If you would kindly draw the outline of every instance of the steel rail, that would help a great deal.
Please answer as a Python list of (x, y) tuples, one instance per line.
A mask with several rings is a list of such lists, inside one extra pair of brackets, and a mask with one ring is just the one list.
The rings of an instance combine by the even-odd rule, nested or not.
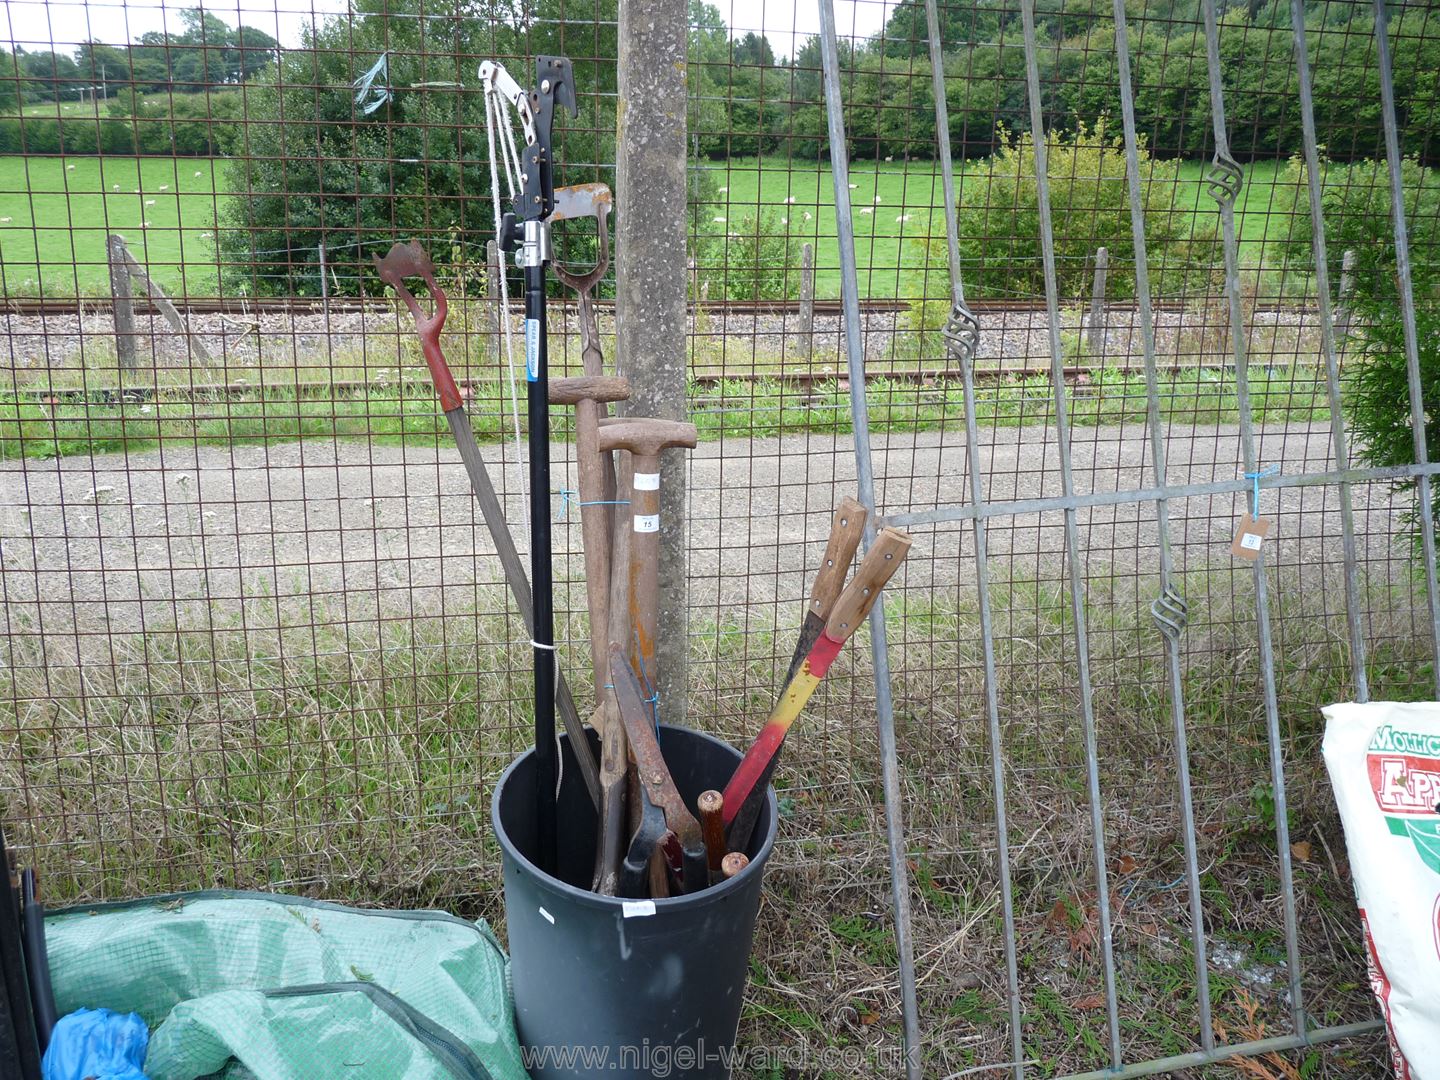
[[(323, 396), (333, 393), (394, 389), (403, 397), (413, 388), (417, 395), (428, 393), (430, 384), (422, 379), (403, 378), (384, 382), (362, 379), (324, 381), (188, 384), (154, 386), (25, 388), (0, 392), (0, 401), (25, 400), (43, 403), (63, 401), (112, 404), (117, 400), (140, 402), (161, 399), (179, 400), (278, 393)], [(832, 369), (765, 372), (691, 372), (688, 382), (705, 388), (727, 382), (796, 384), (807, 388), (851, 379), (851, 372)], [(866, 384), (881, 380), (922, 385), (964, 382), (964, 368), (915, 369), (868, 369), (863, 373)], [(997, 368), (971, 369), (970, 378), (989, 382), (1049, 378), (1053, 372), (1044, 368)], [(1068, 366), (1062, 370), (1067, 381), (1082, 381), (1100, 375), (1143, 375), (1146, 369), (1136, 365), (1110, 365), (1102, 367)], [(1157, 371), (1175, 374), (1190, 372), (1227, 373), (1229, 365), (1198, 364), (1194, 365), (1157, 365)], [(495, 380), (456, 378), (458, 388), (473, 390), (496, 387)]]
[[(1252, 491), (1255, 481), (1246, 479), (1187, 484), (1001, 501), (978, 507), (968, 505), (943, 507), (934, 510), (884, 515), (877, 524), (904, 527), (1060, 511)], [(1261, 490), (1320, 487), (1341, 483), (1403, 482), (1413, 478), (1440, 474), (1440, 462), (1423, 465), (1369, 467), (1319, 473), (1270, 475), (1260, 479)]]
[(1234, 1058), (1255, 1056), (1267, 1053), (1302, 1048), (1383, 1030), (1384, 1024), (1379, 1019), (1316, 1029), (1300, 1034), (1280, 1036), (1217, 1047), (1207, 1051), (1187, 1053), (1130, 1065), (1117, 1069), (1105, 1069), (1061, 1076), (1055, 1080), (1126, 1080), (1130, 1078), (1162, 1074), (1228, 1061)]
[[(327, 303), (318, 298), (272, 298), (241, 300), (218, 298), (173, 299), (180, 314), (197, 314), (318, 316), (325, 313), (383, 315), (397, 311), (382, 299), (333, 298)], [(109, 297), (52, 300), (0, 297), (0, 316), (66, 316), (108, 311), (113, 303)], [(800, 300), (690, 300), (689, 307), (700, 307), (713, 314), (756, 315), (798, 315), (802, 306)], [(1046, 310), (1043, 299), (967, 299), (966, 304), (977, 313), (1038, 313)], [(863, 314), (899, 314), (910, 310), (909, 299), (862, 298), (858, 303)], [(1311, 305), (1257, 304), (1255, 312), (1265, 314), (1316, 314)], [(843, 300), (818, 298), (813, 301), (814, 314), (835, 318), (844, 313)], [(1154, 311), (1184, 315), (1188, 309), (1184, 301), (1151, 301)], [(1106, 309), (1114, 313), (1139, 311), (1137, 301), (1107, 300)], [(162, 311), (146, 300), (137, 300), (132, 307), (136, 316), (157, 316)], [(548, 298), (549, 305), (558, 310), (579, 310), (576, 301), (556, 295)], [(495, 304), (495, 300), (473, 296), (453, 301), (455, 308)], [(596, 311), (614, 312), (613, 299), (595, 299)], [(521, 300), (504, 305), (515, 317), (524, 314)]]

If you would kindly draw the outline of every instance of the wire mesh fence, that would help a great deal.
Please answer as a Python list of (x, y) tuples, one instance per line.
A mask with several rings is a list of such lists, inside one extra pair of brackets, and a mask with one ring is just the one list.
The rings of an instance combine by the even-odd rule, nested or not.
[[(1111, 3), (1038, 3), (1035, 47), (1058, 321), (1048, 305), (1021, 5), (939, 2), (936, 10), (964, 294), (981, 325), (970, 397), (943, 334), (953, 301), (926, 6), (863, 1), (835, 7), (877, 505), (917, 537), (887, 616), (926, 1075), (1029, 1060), (1059, 1074), (1110, 1064), (1104, 949), (1112, 948), (1129, 1061), (1288, 1031), (1293, 1002), (1276, 823), (1288, 825), (1305, 1002), (1316, 1027), (1372, 1018), (1341, 833), (1319, 760), (1319, 705), (1357, 693), (1346, 589), (1342, 489), (1353, 502), (1358, 617), (1370, 697), (1432, 697), (1435, 674), (1414, 486), (1384, 477), (1301, 486), (1284, 478), (1337, 469), (1290, 3), (1221, 4), (1211, 65), (1202, 2), (1131, 4), (1123, 51)], [(575, 62), (581, 114), (561, 127), (561, 181), (615, 183), (617, 15), (609, 1), (506, 7), (241, 3), (225, 10), (11, 0), (0, 72), (0, 488), (4, 817), (56, 898), (100, 899), (203, 886), (264, 887), (390, 905), (435, 904), (500, 921), (497, 851), (486, 820), (489, 784), (526, 742), (530, 659), (404, 314), (376, 277), (371, 256), (414, 237), (434, 256), (453, 304), (445, 344), (516, 530), (523, 515), (513, 393), (491, 244), (495, 230), (478, 63), (562, 52)], [(745, 743), (777, 690), (833, 506), (857, 484), (817, 11), (803, 4), (692, 4), (688, 85), (689, 404), (703, 441), (689, 460), (690, 722)], [(857, 658), (826, 679), (778, 774), (784, 823), (757, 942), (743, 1041), (854, 1056), (854, 1075), (886, 1059), (903, 1030), (884, 838), (885, 797), (869, 663)], [(1304, 3), (1340, 382), (1355, 465), (1377, 470), (1413, 462), (1373, 3)], [(1430, 4), (1387, 5), (1424, 385), (1435, 387), (1436, 88), (1440, 35)], [(1180, 676), (1187, 707), (1196, 866), (1210, 932), (1206, 1008), (1198, 1001), (1165, 641), (1151, 622), (1163, 529), (1152, 489), (1157, 430), (1174, 495), (1167, 504), (1173, 582), (1189, 604)], [(1264, 487), (1276, 706), (1290, 804), (1276, 809), (1251, 572), (1229, 554), (1247, 472), (1275, 466)], [(973, 524), (926, 513), (1012, 503), (986, 522), (988, 603), (1008, 829), (1019, 1023), (1013, 1029)], [(1071, 588), (1083, 586), (1113, 942), (1102, 941)], [(556, 490), (557, 611), (567, 670), (583, 670), (588, 648), (578, 517)], [(1161, 428), (1151, 428), (1119, 56), (1128, 58)], [(1277, 1075), (1384, 1075), (1386, 1049), (1374, 1034), (1260, 1063)], [(1230, 155), (1242, 166), (1229, 279), (1221, 214), (1211, 197), (1212, 65), (1221, 73)], [(1057, 345), (1069, 416), (1078, 546), (1051, 503), (1063, 491), (1051, 361)], [(556, 371), (580, 372), (574, 297), (555, 287), (550, 349)], [(1254, 458), (1243, 453), (1235, 342), (1247, 352)], [(594, 232), (556, 226), (557, 259), (593, 260)], [(570, 423), (556, 412), (557, 489), (575, 486)], [(614, 357), (610, 279), (601, 288), (602, 345)]]

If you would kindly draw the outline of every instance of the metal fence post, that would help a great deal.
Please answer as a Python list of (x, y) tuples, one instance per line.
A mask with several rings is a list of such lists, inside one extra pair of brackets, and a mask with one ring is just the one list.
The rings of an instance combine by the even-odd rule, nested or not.
[[(1112, 1067), (1119, 1069), (1122, 1057), (1102, 798), (1100, 782), (1086, 611), (1082, 592), (1086, 578), (1080, 544), (1077, 513), (1073, 507), (1064, 511), (1065, 548), (1068, 571), (1068, 588), (1080, 690), (1081, 721), (1086, 757), (1086, 771), (1092, 833), (1092, 849), (1096, 886), (1096, 900)], [(1074, 494), (1064, 363), (1048, 173), (1048, 151), (1042, 104), (1033, 0), (1021, 0), (1021, 13), (1026, 65), (1027, 94), (1033, 139), (1037, 205), (1039, 214), (1049, 333), (1055, 423), (1062, 489), (1066, 497)]]
[(1104, 354), (1107, 326), (1107, 311), (1105, 303), (1108, 271), (1108, 249), (1104, 246), (1097, 248), (1094, 259), (1094, 271), (1087, 340), (1087, 352), (1092, 356), (1100, 356)]
[(123, 236), (112, 234), (107, 238), (107, 253), (117, 358), (120, 370), (133, 370), (137, 365), (132, 290)]
[[(1244, 174), (1230, 154), (1223, 91), (1216, 0), (1203, 0), (1209, 90), (1215, 146), (1213, 164), (1207, 175), (1207, 188), (1220, 210), (1227, 296), (1244, 471), (1255, 476), (1258, 470), (1248, 378), (1248, 333), (1244, 325), (1240, 287), (1238, 238), (1234, 209)], [(1289, 829), (1283, 747), (1280, 730), (1269, 603), (1266, 561), (1262, 550), (1253, 563), (1259, 661), (1266, 722), (1287, 954), (1291, 1017), (1294, 1032), (1301, 1035), (1306, 1029)]]
[(801, 357), (807, 364), (813, 360), (814, 344), (814, 252), (813, 245), (807, 242), (802, 247), (801, 275), (799, 308), (800, 322), (800, 345)]
[[(977, 601), (985, 678), (984, 693), (990, 756), (992, 792), (997, 836), (997, 868), (1001, 895), (1012, 1076), (1024, 1080), (1025, 1058), (1019, 976), (1002, 731), (1000, 717), (989, 576), (987, 520), (977, 515), (974, 520)], [(947, 352), (959, 362), (962, 375), (967, 469), (972, 507), (982, 511), (986, 500), (981, 474), (976, 394), (973, 365), (979, 342), (979, 323), (966, 305), (958, 243), (958, 221), (941, 37), (937, 0), (925, 0), (925, 11), (936, 120), (936, 144), (941, 166), (952, 311), (945, 329)]]
[[(1335, 468), (1342, 472), (1350, 467), (1343, 415), (1335, 328), (1331, 320), (1331, 303), (1317, 133), (1315, 129), (1312, 80), (1306, 40), (1304, 0), (1291, 0), (1291, 7), (1307, 179), (1307, 192), (1311, 214), (1313, 252), (1322, 349), (1325, 360)], [(1358, 563), (1351, 485), (1343, 481), (1339, 486), (1342, 521), (1342, 547), (1345, 571), (1346, 614), (1351, 653), (1351, 674), (1357, 701), (1369, 701), (1366, 649), (1359, 594)], [(1354, 250), (1345, 250), (1342, 263), (1341, 304), (1348, 307), (1349, 293), (1353, 288)], [(1348, 311), (1343, 318), (1348, 325)]]
[[(860, 500), (871, 512), (866, 524), (865, 548), (874, 538), (877, 507), (870, 445), (854, 228), (848, 183), (848, 153), (844, 122), (837, 39), (833, 0), (819, 0), (821, 52), (836, 216), (836, 230), (841, 266), (844, 337), (850, 386), (849, 394)], [(887, 832), (887, 844), (893, 903), (908, 1080), (921, 1080), (922, 1070), (910, 895), (904, 836), (903, 811), (888, 661), (884, 596), (873, 606), (869, 619)]]
[[(616, 348), (618, 373), (629, 378), (632, 391), (628, 413), (681, 420), (686, 414), (687, 362), (686, 245), (663, 239), (686, 235), (686, 81), (688, 14), (685, 0), (621, 0), (619, 9), (618, 110), (616, 146), (616, 198), (621, 208), (616, 227)], [(683, 455), (669, 453), (662, 464), (661, 552), (659, 561), (660, 595), (656, 676), (663, 720), (683, 724), (687, 710), (688, 588), (686, 537), (686, 469)]]
[[(1388, 34), (1388, 13), (1385, 0), (1374, 0), (1375, 21), (1384, 129), (1390, 186), (1398, 281), (1400, 287), (1415, 465), (1428, 464), (1426, 412), (1420, 368), (1415, 306), (1402, 173), (1402, 159), (1398, 136), (1391, 50)], [(1436, 692), (1440, 697), (1440, 594), (1437, 590), (1436, 567), (1436, 545), (1431, 478), (1423, 472), (1416, 476), (1418, 506), (1417, 513), (1421, 527), (1422, 552), (1431, 622)]]
[[(1176, 580), (1170, 534), (1169, 498), (1163, 495), (1155, 501), (1159, 544), (1159, 594), (1151, 606), (1151, 616), (1165, 643), (1178, 792), (1191, 923), (1191, 939), (1196, 985), (1197, 1013), (1202, 1049), (1208, 1053), (1214, 1049), (1214, 1033), (1209, 995), (1208, 952), (1192, 790), (1181, 651), (1181, 640), (1188, 619), (1188, 605)], [(1156, 357), (1154, 317), (1149, 278), (1143, 183), (1139, 165), (1139, 139), (1135, 114), (1125, 0), (1114, 0), (1115, 43), (1125, 145), (1128, 198), (1135, 258), (1135, 285), (1145, 370), (1147, 422), (1155, 484), (1164, 492), (1168, 486), (1166, 428), (1162, 421)], [(1101, 270), (1097, 253), (1097, 278)]]

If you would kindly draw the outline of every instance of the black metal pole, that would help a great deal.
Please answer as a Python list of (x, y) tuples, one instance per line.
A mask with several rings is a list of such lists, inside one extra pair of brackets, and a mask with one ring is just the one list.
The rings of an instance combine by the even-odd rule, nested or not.
[[(544, 254), (543, 225), (539, 222), (524, 222), (524, 228), (541, 232), (538, 257), (533, 256), (525, 269), (526, 344), (531, 544), (531, 577), (534, 608), (533, 643), (538, 860), (541, 870), (552, 875), (556, 872), (557, 825), (556, 792), (557, 766), (555, 736), (555, 672), (552, 547), (550, 521), (550, 462)], [(536, 240), (527, 234), (527, 249)]]
[(553, 583), (550, 517), (550, 469), (545, 291), (545, 264), (549, 255), (549, 218), (554, 208), (552, 126), (556, 107), (577, 115), (570, 63), (567, 58), (541, 55), (536, 58), (536, 89), (526, 95), (501, 68), (498, 76), (526, 124), (526, 145), (521, 157), (521, 191), (501, 226), (501, 242), (506, 251), (515, 251), (517, 264), (524, 269), (526, 322), (525, 331), (530, 494), (532, 625), (536, 783), (537, 866), (553, 876), (557, 869), (558, 830), (556, 796), (558, 769), (555, 720), (556, 668), (552, 587)]

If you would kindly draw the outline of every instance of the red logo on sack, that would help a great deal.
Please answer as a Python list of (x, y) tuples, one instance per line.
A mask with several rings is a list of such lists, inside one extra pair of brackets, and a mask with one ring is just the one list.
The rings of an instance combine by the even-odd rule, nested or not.
[(1387, 814), (1433, 816), (1440, 801), (1440, 764), (1435, 759), (1410, 755), (1371, 754), (1367, 758), (1369, 777), (1380, 809)]
[(1422, 862), (1433, 871), (1440, 874), (1440, 734), (1399, 729), (1387, 724), (1376, 730), (1367, 748), (1366, 765), (1371, 788), (1387, 828), (1392, 835), (1409, 839)]

